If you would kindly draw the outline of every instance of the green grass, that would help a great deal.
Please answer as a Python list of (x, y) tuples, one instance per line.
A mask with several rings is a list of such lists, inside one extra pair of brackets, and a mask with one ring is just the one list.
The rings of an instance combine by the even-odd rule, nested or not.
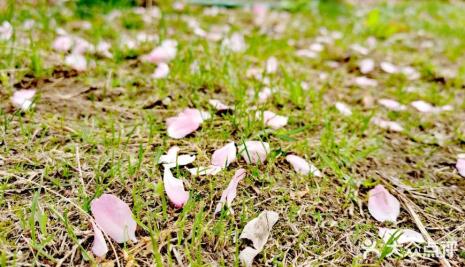
[[(7, 19), (15, 28), (11, 41), (0, 41), (0, 157), (4, 162), (0, 167), (0, 266), (26, 265), (86, 265), (109, 261), (143, 265), (239, 266), (238, 255), (246, 243), (238, 238), (245, 224), (266, 209), (278, 212), (280, 216), (263, 251), (255, 258), (255, 264), (280, 266), (299, 265), (409, 265), (412, 261), (391, 256), (363, 259), (361, 245), (366, 238), (376, 239), (378, 227), (417, 228), (409, 214), (403, 209), (397, 226), (376, 222), (367, 211), (367, 192), (387, 176), (395, 176), (428, 199), (409, 194), (433, 240), (447, 237), (459, 241), (456, 257), (449, 260), (458, 266), (464, 264), (464, 213), (439, 202), (462, 208), (465, 184), (454, 168), (457, 153), (465, 151), (464, 97), (465, 67), (464, 4), (435, 1), (366, 4), (358, 6), (335, 1), (289, 1), (282, 10), (273, 10), (271, 25), (287, 22), (285, 31), (261, 30), (252, 24), (253, 14), (241, 8), (221, 9), (219, 15), (209, 16), (203, 12), (209, 7), (189, 6), (181, 12), (164, 2), (161, 9), (163, 15), (148, 23), (132, 7), (133, 1), (111, 1), (104, 5), (92, 5), (93, 1), (80, 1), (54, 6), (41, 1), (34, 5), (9, 1), (5, 9), (0, 9), (0, 23)], [(239, 144), (247, 140), (262, 140), (270, 143), (272, 152), (264, 165), (252, 166), (240, 160), (216, 176), (193, 177), (183, 168), (173, 170), (176, 177), (182, 177), (190, 194), (189, 202), (179, 211), (170, 206), (162, 185), (162, 167), (156, 162), (171, 146), (178, 145), (183, 153), (196, 154), (195, 166), (207, 166), (214, 150), (233, 140)], [(130, 205), (138, 225), (138, 244), (112, 244), (105, 260), (95, 258), (90, 251), (92, 241), (90, 201), (104, 193), (115, 194)], [(63, 56), (51, 49), (57, 26), (94, 44), (104, 39), (112, 44), (113, 59), (87, 56), (96, 66), (75, 76), (63, 63)], [(412, 66), (422, 74), (420, 79), (411, 81), (402, 75), (389, 75), (378, 69), (367, 75), (380, 83), (376, 88), (363, 88), (353, 85), (352, 80), (359, 75), (356, 62), (366, 57), (353, 52), (350, 48), (355, 42), (364, 45), (369, 36), (377, 37), (377, 46), (367, 55), (378, 63), (384, 60), (403, 66)], [(178, 55), (169, 65), (171, 70), (168, 79), (154, 80), (150, 77), (156, 66), (138, 61), (138, 57), (150, 51), (158, 43), (145, 43), (135, 49), (122, 48), (122, 37), (135, 37), (140, 32), (157, 35), (159, 40), (174, 39), (178, 41)], [(207, 102), (214, 97), (236, 108), (234, 112), (214, 116), (192, 135), (179, 141), (166, 135), (165, 120), (188, 106), (214, 112)], [(195, 18), (206, 32), (213, 26), (230, 25), (230, 33), (243, 30), (247, 44), (246, 52), (231, 53), (222, 49), (221, 44), (194, 35), (185, 22), (186, 17)], [(431, 115), (419, 114), (412, 108), (402, 112), (389, 111), (375, 103), (379, 98), (392, 98), (406, 105), (420, 99), (436, 105), (453, 104), (454, 111)], [(246, 168), (248, 175), (239, 185), (233, 215), (224, 211), (218, 216), (213, 215), (215, 205), (238, 167)], [(337, 31), (344, 35), (326, 47), (317, 59), (299, 58), (294, 51), (310, 46), (325, 27), (330, 32)], [(297, 175), (283, 158), (292, 153), (305, 157), (325, 173), (322, 178)], [(15, 111), (8, 101), (14, 90), (33, 87), (38, 93), (34, 108), (26, 112)], [(262, 121), (256, 119), (252, 106), (290, 117), (288, 125), (278, 130), (265, 129)], [(270, 85), (246, 76), (249, 67), (264, 68), (265, 62), (272, 55), (279, 60), (279, 72), (269, 75)], [(398, 133), (382, 130), (369, 122), (376, 116), (399, 122), (406, 130)], [(266, 86), (277, 89), (267, 102), (260, 104), (256, 96)], [(346, 102), (354, 114), (345, 118), (333, 107), (336, 101)], [(455, 77), (445, 79), (440, 72), (445, 69), (457, 70)], [(35, 21), (33, 30), (25, 30), (22, 25), (28, 18)], [(415, 259), (418, 264), (432, 265), (436, 259)], [(116, 9), (122, 14), (110, 20), (105, 17)], [(196, 62), (200, 71), (192, 74), (190, 65)], [(375, 101), (373, 105), (363, 104), (369, 97)], [(331, 61), (339, 63), (335, 69), (327, 65)], [(91, 23), (89, 29), (82, 26), (84, 21)], [(328, 76), (325, 80), (318, 78), (323, 72)], [(308, 90), (303, 89), (302, 82), (308, 83)]]

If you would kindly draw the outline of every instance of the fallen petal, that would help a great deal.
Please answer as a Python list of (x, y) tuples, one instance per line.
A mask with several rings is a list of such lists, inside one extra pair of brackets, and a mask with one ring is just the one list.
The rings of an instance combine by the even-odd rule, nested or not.
[(253, 242), (253, 247), (258, 250), (261, 251), (266, 243), (269, 236), (272, 228), (279, 218), (279, 214), (273, 211), (262, 211), (259, 216), (253, 219), (246, 224), (240, 236), (241, 239), (247, 239)]
[(384, 129), (397, 132), (400, 132), (404, 130), (402, 126), (396, 122), (384, 120), (379, 118), (373, 118), (372, 121), (372, 123)]
[(362, 74), (366, 74), (374, 70), (375, 64), (374, 60), (369, 58), (368, 58), (360, 61), (358, 66), (359, 66), (360, 71)]
[(237, 148), (239, 149), (241, 155), (246, 162), (247, 164), (256, 163), (263, 163), (266, 159), (267, 155), (270, 151), (270, 147), (268, 143), (259, 141), (246, 141), (245, 144), (244, 144)]
[(401, 104), (398, 102), (394, 100), (390, 99), (380, 99), (379, 98), (378, 103), (388, 109), (395, 111), (402, 111), (406, 110), (406, 106)]
[(62, 35), (64, 36), (58, 36), (54, 41), (52, 45), (53, 49), (60, 52), (66, 52), (70, 50), (74, 43), (73, 38), (67, 35)]
[(381, 222), (388, 221), (395, 222), (400, 212), (400, 204), (398, 200), (392, 195), (381, 185), (377, 185), (375, 188), (369, 191), (368, 208), (371, 215), (377, 220)]
[(105, 257), (105, 256), (108, 251), (108, 247), (106, 243), (105, 239), (101, 231), (97, 226), (96, 224), (92, 222), (93, 229), (94, 233), (94, 238), (92, 248), (92, 252), (98, 257)]
[(391, 74), (397, 73), (399, 71), (398, 67), (389, 62), (381, 62), (380, 64), (380, 68), (385, 72)]
[(278, 62), (276, 58), (274, 57), (270, 57), (266, 62), (266, 73), (270, 74), (275, 73), (277, 72), (278, 68)]
[(374, 87), (378, 85), (378, 82), (376, 80), (372, 79), (363, 76), (361, 77), (356, 77), (354, 81), (356, 85), (363, 87)]
[(301, 157), (294, 155), (288, 155), (287, 157), (286, 155), (286, 160), (290, 163), (296, 172), (302, 175), (306, 175), (310, 173), (315, 176), (320, 177), (322, 177), (322, 173), (314, 166)]
[(187, 201), (189, 197), (189, 192), (186, 192), (184, 188), (183, 181), (174, 177), (169, 168), (165, 168), (164, 171), (163, 182), (165, 191), (171, 203), (177, 208), (181, 208)]
[(458, 157), (457, 164), (456, 162), (456, 167), (457, 169), (459, 174), (463, 177), (465, 177), (465, 154), (459, 154)]
[(239, 258), (244, 266), (248, 267), (252, 267), (254, 258), (262, 251), (260, 250), (254, 249), (250, 247), (247, 247), (241, 251), (239, 255)]
[(220, 167), (225, 167), (230, 166), (228, 165), (236, 160), (236, 147), (234, 143), (235, 142), (230, 142), (230, 143), (215, 151), (212, 156), (212, 162), (211, 160), (212, 165)]
[(230, 209), (233, 214), (233, 211), (231, 207), (232, 202), (236, 196), (237, 187), (240, 181), (246, 176), (246, 171), (242, 168), (238, 170), (235, 173), (228, 186), (223, 192), (220, 200), (216, 207), (214, 214), (215, 212), (215, 214), (221, 211), (222, 207), (226, 204)]
[(352, 114), (352, 112), (349, 106), (344, 103), (340, 102), (336, 102), (335, 106), (336, 108), (342, 115), (347, 116), (351, 116)]
[(257, 111), (256, 114), (257, 119), (260, 119), (263, 115), (263, 120), (266, 126), (268, 126), (274, 129), (278, 129), (283, 127), (287, 124), (288, 120), (288, 118), (287, 117), (278, 115), (270, 111), (266, 111), (262, 112)]
[(378, 234), (380, 238), (382, 238), (385, 243), (388, 243), (391, 238), (395, 239), (395, 243), (399, 244), (410, 243), (426, 243), (425, 239), (423, 237), (419, 232), (409, 229), (395, 229), (383, 228), (379, 228), (379, 230)]
[(159, 63), (157, 67), (152, 75), (152, 78), (157, 79), (159, 79), (167, 77), (170, 71), (169, 66), (165, 63), (161, 62), (163, 63)]
[(223, 168), (224, 167), (213, 166), (210, 166), (206, 167), (201, 167), (189, 168), (188, 171), (192, 174), (190, 175), (196, 176), (215, 175), (219, 173)]
[(118, 243), (123, 243), (129, 240), (136, 242), (137, 240), (135, 235), (136, 223), (132, 217), (131, 210), (127, 204), (117, 197), (111, 194), (103, 194), (103, 195), (95, 199), (91, 202), (91, 211), (96, 223), (100, 228), (103, 231), (114, 240)]
[(14, 107), (18, 108), (24, 111), (28, 110), (31, 106), (33, 102), (33, 99), (35, 95), (36, 91), (32, 89), (24, 89), (26, 90), (21, 90), (15, 91), (11, 99), (11, 103), (12, 103)]
[(87, 68), (87, 62), (86, 58), (82, 55), (77, 53), (73, 53), (65, 57), (65, 64), (74, 69), (78, 71), (85, 71)]
[(203, 122), (202, 114), (204, 116), (206, 116), (196, 109), (186, 109), (175, 117), (168, 118), (166, 122), (168, 135), (169, 137), (177, 139), (182, 138), (195, 131), (200, 127), (201, 122)]
[(177, 53), (177, 42), (173, 40), (166, 40), (159, 46), (153, 49), (150, 53), (145, 55), (141, 57), (141, 60), (147, 62), (157, 64), (163, 63), (167, 63), (175, 58)]
[(234, 108), (227, 105), (223, 103), (219, 100), (215, 99), (210, 99), (209, 102), (209, 104), (213, 106), (217, 111), (230, 110), (234, 109)]

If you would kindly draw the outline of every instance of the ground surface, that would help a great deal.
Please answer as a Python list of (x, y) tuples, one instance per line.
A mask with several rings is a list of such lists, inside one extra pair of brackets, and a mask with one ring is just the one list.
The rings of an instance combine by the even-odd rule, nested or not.
[[(383, 184), (396, 196), (405, 195), (431, 237), (437, 241), (457, 241), (457, 250), (447, 261), (453, 266), (465, 265), (465, 180), (455, 169), (457, 154), (465, 152), (465, 20), (463, 3), (429, 2), (361, 5), (312, 3), (308, 5), (288, 5), (288, 11), (272, 9), (261, 23), (251, 11), (242, 8), (218, 9), (189, 6), (180, 11), (167, 4), (161, 6), (162, 15), (145, 16), (130, 8), (122, 8), (117, 15), (108, 19), (109, 8), (86, 9), (72, 4), (54, 6), (17, 4), (12, 1), (0, 12), (0, 21), (10, 21), (15, 30), (12, 38), (0, 44), (1, 113), (0, 146), (0, 266), (86, 265), (101, 262), (111, 265), (239, 265), (238, 254), (247, 242), (237, 239), (245, 224), (264, 210), (275, 210), (280, 216), (263, 251), (255, 260), (255, 265), (336, 265), (436, 265), (440, 261), (433, 257), (390, 256), (379, 259), (372, 255), (364, 259), (362, 245), (366, 239), (377, 240), (378, 227), (419, 229), (403, 203), (397, 225), (377, 222), (367, 211), (367, 192), (377, 184)], [(268, 141), (272, 150), (266, 164), (255, 166), (240, 160), (216, 176), (192, 177), (181, 167), (176, 172), (190, 192), (190, 201), (180, 210), (170, 206), (163, 191), (161, 167), (156, 162), (173, 145), (180, 146), (182, 153), (197, 154), (196, 166), (207, 165), (212, 152), (229, 141), (240, 142), (251, 139)], [(104, 260), (96, 258), (89, 252), (94, 234), (88, 218), (90, 201), (105, 192), (115, 194), (129, 204), (138, 223), (138, 244), (115, 244)], [(64, 55), (51, 48), (58, 26), (95, 44), (102, 40), (110, 42), (113, 59), (88, 54), (88, 70), (77, 72), (64, 65)], [(232, 113), (216, 114), (194, 133), (180, 140), (168, 138), (164, 121), (188, 106), (216, 113), (208, 103), (212, 97), (237, 108)], [(169, 65), (171, 70), (168, 78), (153, 80), (154, 64), (140, 62), (140, 56), (147, 53), (161, 41), (170, 38), (178, 41), (178, 54)], [(245, 167), (249, 175), (240, 184), (233, 205), (236, 214), (212, 215), (216, 204), (237, 167)], [(244, 35), (247, 48), (244, 52), (230, 52), (219, 42), (193, 34), (193, 19), (207, 32), (217, 30), (227, 37), (236, 31)], [(287, 153), (295, 153), (309, 160), (324, 173), (323, 177), (297, 175), (284, 159)], [(290, 117), (288, 125), (278, 130), (271, 130), (255, 119), (252, 105)], [(34, 107), (25, 113), (15, 109), (8, 100), (16, 89), (37, 89)], [(378, 66), (366, 76), (378, 81), (378, 86), (366, 87), (355, 84), (354, 79), (362, 75), (357, 66), (364, 57), (374, 59)], [(412, 66), (421, 75), (411, 80), (404, 75), (384, 73), (378, 65), (383, 60), (402, 66)], [(251, 67), (263, 70), (266, 60), (272, 55), (278, 60), (278, 71), (261, 80), (246, 74)], [(423, 100), (437, 106), (451, 105), (454, 109), (436, 114), (420, 113), (408, 104), (416, 100)], [(141, 32), (157, 36), (158, 40), (143, 43), (134, 49), (123, 48), (123, 39), (134, 38)], [(405, 129), (400, 132), (385, 130), (370, 122), (375, 117), (398, 122)], [(408, 107), (403, 112), (390, 111), (377, 103), (380, 98), (394, 99)], [(315, 58), (301, 57), (295, 52), (318, 42), (324, 45)], [(256, 96), (265, 86), (275, 89), (273, 95), (262, 104)], [(337, 101), (346, 103), (352, 110), (352, 116), (343, 116), (334, 106)], [(368, 50), (365, 56), (353, 47), (356, 43)], [(24, 21), (34, 19), (33, 29), (25, 29)]]

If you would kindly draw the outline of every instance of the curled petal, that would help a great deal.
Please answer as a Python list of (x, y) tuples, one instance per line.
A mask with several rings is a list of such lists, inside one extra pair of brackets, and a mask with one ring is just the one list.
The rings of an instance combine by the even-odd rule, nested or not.
[(287, 157), (286, 155), (286, 160), (291, 164), (296, 172), (303, 175), (306, 175), (310, 173), (315, 176), (320, 177), (322, 176), (322, 173), (314, 166), (301, 157), (294, 155), (288, 155)]
[(248, 164), (263, 163), (266, 159), (267, 156), (270, 151), (270, 147), (268, 143), (259, 141), (246, 141), (245, 144), (241, 145), (239, 148), (240, 153), (243, 158), (246, 162)]
[(246, 176), (246, 172), (245, 170), (241, 168), (241, 169), (237, 170), (234, 175), (228, 186), (223, 192), (220, 200), (216, 207), (214, 214), (215, 212), (215, 214), (221, 211), (222, 208), (224, 204), (227, 204), (229, 208), (230, 207), (231, 207), (232, 202), (236, 196), (237, 187), (239, 182)]
[(189, 197), (189, 193), (185, 191), (183, 183), (183, 181), (174, 177), (169, 168), (165, 168), (163, 178), (164, 188), (170, 202), (177, 208), (179, 208), (183, 206), (187, 201)]
[(111, 194), (104, 194), (91, 202), (91, 210), (96, 223), (104, 232), (114, 240), (119, 243), (127, 242), (129, 240), (136, 242), (137, 240), (135, 236), (136, 223), (132, 217), (131, 210), (127, 204), (117, 197)]
[(369, 194), (368, 207), (370, 214), (377, 220), (381, 222), (388, 221), (396, 222), (396, 220), (400, 212), (400, 204), (398, 200), (392, 195), (381, 185), (377, 185), (374, 189), (370, 190), (368, 194)]
[(105, 257), (105, 256), (108, 251), (108, 247), (106, 243), (105, 239), (101, 231), (96, 224), (92, 222), (93, 229), (94, 233), (94, 238), (92, 247), (92, 251), (96, 256), (101, 257)]
[(236, 147), (234, 143), (235, 142), (231, 142), (229, 143), (223, 147), (215, 151), (212, 156), (212, 162), (211, 160), (212, 165), (220, 167), (225, 167), (230, 166), (228, 165), (236, 160)]

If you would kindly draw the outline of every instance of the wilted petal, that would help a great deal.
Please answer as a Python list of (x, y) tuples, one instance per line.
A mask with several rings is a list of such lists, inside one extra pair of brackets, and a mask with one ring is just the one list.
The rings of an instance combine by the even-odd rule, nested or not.
[(111, 194), (104, 194), (91, 202), (91, 211), (97, 225), (109, 236), (114, 240), (119, 243), (127, 242), (129, 240), (136, 242), (137, 240), (135, 236), (136, 223), (132, 217), (131, 210), (127, 204), (117, 197)]
[(375, 63), (373, 59), (368, 58), (360, 61), (358, 65), (361, 73), (364, 74), (366, 74), (372, 71), (373, 71), (374, 67), (375, 67)]
[(225, 167), (230, 166), (228, 165), (236, 160), (236, 147), (234, 143), (235, 142), (230, 142), (230, 143), (215, 151), (212, 156), (212, 160), (211, 161), (212, 165), (220, 167)]
[(340, 102), (336, 102), (335, 106), (336, 108), (342, 115), (347, 116), (351, 116), (352, 114), (352, 112), (349, 106), (344, 103)]
[(159, 63), (157, 67), (152, 75), (152, 78), (157, 79), (159, 79), (167, 77), (170, 71), (169, 66), (165, 63), (161, 62), (163, 63)]
[(419, 232), (409, 229), (395, 229), (383, 228), (379, 228), (379, 232), (378, 233), (379, 237), (383, 239), (383, 241), (387, 244), (391, 238), (392, 236), (392, 240), (396, 240), (393, 242), (397, 244), (412, 243), (426, 243), (425, 239), (423, 237)]
[(259, 141), (246, 141), (244, 145), (242, 145), (238, 148), (240, 152), (241, 155), (246, 162), (247, 164), (256, 163), (263, 163), (266, 159), (267, 155), (270, 151), (270, 147), (268, 143)]
[[(263, 120), (265, 124), (266, 125), (274, 129), (278, 129), (283, 127), (287, 124), (288, 120), (288, 118), (287, 117), (278, 115), (270, 111), (264, 111), (263, 114)], [(259, 120), (260, 119), (262, 115), (262, 113), (257, 111), (256, 116)]]
[(390, 99), (380, 99), (379, 98), (378, 103), (388, 109), (396, 111), (402, 111), (406, 110), (406, 106), (401, 104), (398, 102), (394, 100)]
[(275, 73), (278, 69), (278, 62), (276, 58), (274, 57), (270, 57), (266, 62), (266, 73), (270, 74)]
[(368, 208), (371, 215), (377, 220), (381, 222), (388, 221), (395, 222), (400, 212), (400, 204), (398, 200), (392, 195), (381, 185), (377, 185), (375, 188), (369, 191)]
[(224, 168), (222, 167), (211, 165), (212, 166), (204, 167), (198, 167), (186, 169), (192, 174), (190, 175), (197, 176), (215, 175), (217, 174)]
[[(214, 214), (220, 212), (224, 204), (228, 204), (226, 205), (231, 208), (231, 206), (232, 202), (236, 196), (236, 192), (238, 184), (246, 175), (246, 171), (245, 170), (241, 168), (241, 169), (237, 170), (234, 175), (228, 186), (223, 192), (220, 200), (216, 207)], [(232, 208), (231, 210), (233, 213)]]
[(361, 77), (356, 77), (354, 81), (356, 85), (363, 87), (374, 87), (378, 85), (378, 82), (376, 80), (372, 79), (363, 76)]
[(14, 107), (18, 108), (24, 111), (28, 110), (31, 106), (33, 102), (33, 99), (35, 95), (36, 91), (32, 89), (28, 89), (24, 90), (21, 90), (15, 91), (11, 99), (11, 103), (12, 103)]
[(279, 214), (273, 211), (262, 211), (259, 216), (253, 219), (246, 224), (240, 236), (241, 239), (247, 239), (252, 241), (254, 248), (260, 251), (262, 250), (270, 234), (272, 228), (279, 218)]
[(288, 155), (287, 157), (286, 155), (286, 160), (291, 164), (296, 172), (303, 175), (308, 175), (306, 174), (313, 173), (311, 174), (318, 177), (322, 177), (322, 173), (313, 165), (311, 164), (301, 157), (294, 155)]
[(163, 182), (166, 194), (167, 194), (168, 198), (173, 205), (177, 208), (179, 208), (183, 206), (187, 201), (189, 197), (189, 192), (186, 192), (184, 188), (183, 181), (174, 177), (169, 168), (165, 168), (164, 171)]
[(62, 35), (64, 36), (58, 36), (54, 41), (52, 45), (53, 49), (57, 51), (64, 52), (66, 52), (70, 50), (74, 43), (73, 38), (67, 35)]
[(96, 224), (92, 222), (93, 229), (94, 233), (94, 238), (92, 247), (92, 251), (96, 256), (101, 257), (105, 257), (105, 256), (108, 251), (108, 247), (106, 243), (105, 239), (101, 231)]
[(381, 69), (385, 72), (391, 74), (397, 73), (399, 71), (398, 67), (389, 62), (381, 62), (380, 65)]
[(73, 53), (65, 57), (65, 64), (74, 69), (78, 71), (85, 71), (87, 68), (87, 62), (86, 58), (82, 55), (77, 53)]
[(465, 154), (459, 154), (458, 157), (457, 164), (456, 162), (456, 167), (457, 169), (459, 174), (463, 177), (465, 177)]
[(399, 132), (403, 131), (404, 129), (401, 125), (396, 122), (384, 120), (379, 118), (373, 118), (372, 121), (372, 123), (384, 129), (392, 131)]

